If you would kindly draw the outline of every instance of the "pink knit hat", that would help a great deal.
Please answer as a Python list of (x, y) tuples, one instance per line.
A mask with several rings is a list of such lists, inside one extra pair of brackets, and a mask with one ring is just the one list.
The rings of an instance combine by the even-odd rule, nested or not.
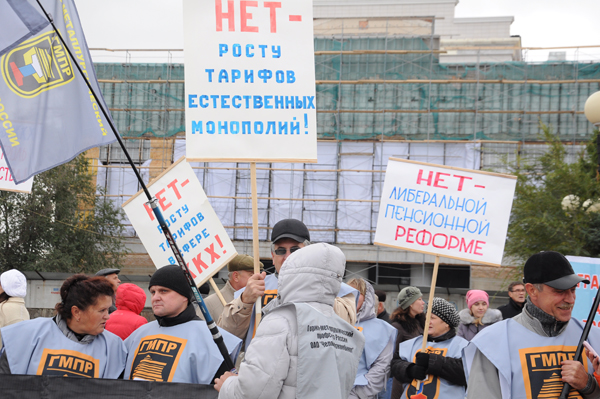
[(470, 309), (472, 305), (479, 301), (484, 301), (489, 307), (489, 297), (487, 293), (485, 291), (481, 290), (469, 290), (466, 295), (467, 307)]

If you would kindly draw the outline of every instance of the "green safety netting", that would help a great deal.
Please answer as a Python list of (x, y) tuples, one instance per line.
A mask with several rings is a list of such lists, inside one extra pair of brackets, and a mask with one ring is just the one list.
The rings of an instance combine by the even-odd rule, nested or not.
[[(441, 64), (437, 53), (427, 52), (433, 39), (429, 37), (376, 37), (338, 38), (316, 37), (314, 51), (391, 50), (416, 50), (422, 53), (392, 54), (325, 54), (315, 56), (316, 85), (317, 125), (319, 137), (353, 140), (392, 138), (412, 140), (539, 140), (539, 121), (549, 125), (565, 140), (586, 140), (592, 133), (592, 128), (581, 112), (587, 97), (600, 89), (600, 63), (562, 62), (529, 63), (517, 62), (466, 64)], [(95, 67), (105, 99), (121, 134), (126, 137), (140, 137), (146, 135), (169, 137), (185, 130), (184, 100), (184, 66), (180, 64), (134, 64), (96, 63)], [(420, 80), (410, 84), (405, 80)]]

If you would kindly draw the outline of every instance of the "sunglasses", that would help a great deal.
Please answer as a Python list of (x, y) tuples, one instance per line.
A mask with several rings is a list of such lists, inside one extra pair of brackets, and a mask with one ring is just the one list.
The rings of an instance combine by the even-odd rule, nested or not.
[[(279, 247), (273, 252), (277, 255), (281, 256), (285, 255), (288, 251), (287, 248), (281, 247)], [(294, 247), (289, 248), (289, 252), (292, 253), (293, 253), (301, 248), (297, 246), (292, 246)]]

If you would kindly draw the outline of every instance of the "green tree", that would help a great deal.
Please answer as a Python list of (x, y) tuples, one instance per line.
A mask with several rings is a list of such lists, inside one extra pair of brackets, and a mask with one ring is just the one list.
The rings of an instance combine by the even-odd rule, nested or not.
[(118, 267), (126, 251), (121, 235), (124, 229), (120, 221), (124, 211), (114, 206), (110, 200), (96, 196), (96, 190), (88, 159), (81, 155), (72, 161), (35, 176), (31, 194), (15, 193), (0, 191), (0, 271), (11, 269), (74, 273), (79, 272), (93, 272), (105, 267)]
[[(594, 257), (600, 255), (600, 207), (598, 203), (600, 195), (600, 184), (597, 179), (598, 159), (596, 148), (598, 131), (576, 162), (568, 164), (565, 160), (566, 149), (556, 135), (552, 134), (548, 127), (541, 125), (543, 136), (549, 148), (543, 155), (532, 162), (527, 162), (519, 158), (513, 167), (513, 172), (518, 178), (505, 250), (505, 254), (519, 261), (523, 261), (536, 252), (547, 250), (553, 250), (569, 255)], [(566, 211), (563, 207), (563, 200), (569, 195), (574, 196)]]

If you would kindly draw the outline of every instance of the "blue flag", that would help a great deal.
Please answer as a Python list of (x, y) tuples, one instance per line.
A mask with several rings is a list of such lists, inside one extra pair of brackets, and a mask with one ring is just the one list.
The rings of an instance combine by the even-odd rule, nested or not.
[[(7, 50), (0, 58), (0, 144), (15, 182), (20, 183), (37, 174), (69, 161), (82, 152), (91, 148), (108, 144), (116, 140), (96, 101), (83, 79), (88, 79), (103, 107), (107, 109), (101, 94), (76, 8), (73, 0), (40, 0), (44, 8), (53, 18), (54, 23), (86, 77), (81, 76), (53, 27), (49, 25), (36, 33), (27, 34), (22, 27), (40, 22), (34, 11), (43, 16), (43, 12), (36, 3), (29, 3), (25, 0), (0, 0), (0, 50)], [(22, 28), (15, 36), (27, 37), (21, 42), (10, 40), (10, 32), (5, 32), (6, 26)], [(14, 9), (15, 2), (30, 5), (20, 7), (22, 12), (4, 13)], [(7, 25), (1, 23), (11, 15), (18, 19)]]

